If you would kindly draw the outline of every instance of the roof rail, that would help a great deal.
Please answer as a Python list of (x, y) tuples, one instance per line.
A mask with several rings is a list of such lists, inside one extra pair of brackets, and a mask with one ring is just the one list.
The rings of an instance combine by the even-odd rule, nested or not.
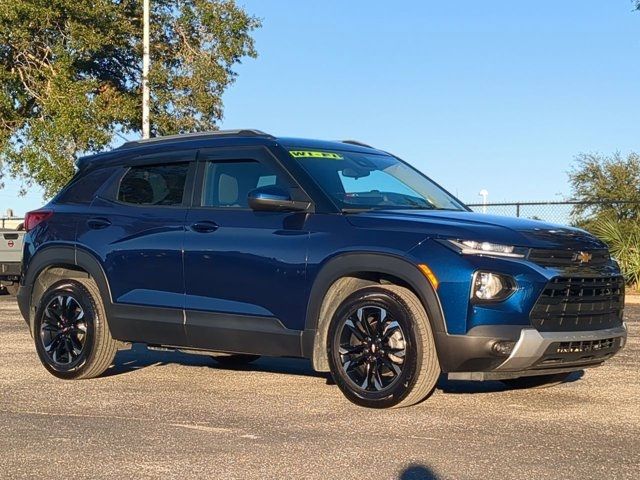
[(350, 144), (364, 147), (371, 148), (375, 148), (370, 145), (367, 144), (356, 140), (342, 140), (341, 143)]
[(187, 139), (217, 137), (255, 137), (276, 138), (271, 135), (256, 129), (237, 129), (233, 130), (224, 130), (201, 132), (197, 132), (155, 137), (131, 141), (125, 143), (119, 148), (124, 149), (158, 142)]

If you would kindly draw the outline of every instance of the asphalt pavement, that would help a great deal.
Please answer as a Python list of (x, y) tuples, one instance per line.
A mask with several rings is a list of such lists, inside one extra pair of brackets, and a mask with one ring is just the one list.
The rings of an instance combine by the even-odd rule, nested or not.
[(341, 479), (640, 479), (640, 305), (628, 306), (626, 316), (631, 329), (627, 347), (606, 365), (574, 375), (568, 382), (552, 388), (536, 390), (509, 390), (498, 382), (477, 383), (441, 381), (434, 395), (418, 406), (396, 410), (369, 410), (350, 404), (323, 374), (314, 373), (308, 361), (288, 359), (262, 359), (247, 368), (223, 369), (208, 357), (147, 351), (142, 345), (118, 354), (114, 367), (98, 380), (62, 381), (50, 376), (40, 364), (31, 339), (13, 298), (0, 296), (0, 478), (79, 478)]

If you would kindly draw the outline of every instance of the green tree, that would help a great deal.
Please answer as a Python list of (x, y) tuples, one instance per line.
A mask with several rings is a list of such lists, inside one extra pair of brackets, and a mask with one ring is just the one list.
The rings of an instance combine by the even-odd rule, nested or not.
[(573, 212), (575, 223), (595, 234), (608, 245), (612, 254), (618, 261), (629, 284), (637, 288), (640, 281), (640, 230), (640, 155), (632, 153), (624, 157), (618, 153), (608, 156), (596, 154), (582, 154), (577, 157), (575, 167), (570, 171), (569, 176), (575, 199), (590, 203), (575, 206)]
[(574, 222), (587, 227), (588, 223), (598, 218), (607, 217), (619, 222), (638, 221), (640, 217), (640, 156), (634, 152), (624, 157), (619, 152), (610, 156), (605, 156), (598, 154), (581, 154), (576, 157), (576, 164), (569, 173), (569, 179), (574, 199), (580, 201), (589, 203), (581, 205), (576, 205), (573, 210)]
[[(3, 173), (23, 179), (26, 186), (36, 183), (44, 187), (47, 197), (56, 193), (72, 176), (74, 162), (78, 155), (100, 151), (111, 145), (116, 136), (140, 131), (141, 120), (142, 0), (0, 0), (0, 157)], [(151, 52), (152, 68), (150, 79), (152, 94), (151, 122), (154, 135), (214, 129), (223, 116), (222, 94), (236, 77), (234, 66), (244, 58), (257, 56), (251, 33), (260, 26), (259, 20), (248, 14), (231, 0), (151, 0), (152, 8)]]

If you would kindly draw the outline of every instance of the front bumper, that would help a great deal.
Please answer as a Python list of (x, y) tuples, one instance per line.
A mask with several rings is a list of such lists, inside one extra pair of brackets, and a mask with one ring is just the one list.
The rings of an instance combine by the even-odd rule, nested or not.
[[(622, 326), (608, 329), (570, 332), (540, 332), (533, 328), (523, 328), (509, 356), (493, 368), (482, 371), (461, 371), (449, 372), (448, 378), (458, 380), (495, 380), (535, 375), (569, 372), (599, 365), (616, 354), (625, 345), (627, 337), (627, 327), (624, 323)], [(489, 345), (485, 340), (484, 344)]]

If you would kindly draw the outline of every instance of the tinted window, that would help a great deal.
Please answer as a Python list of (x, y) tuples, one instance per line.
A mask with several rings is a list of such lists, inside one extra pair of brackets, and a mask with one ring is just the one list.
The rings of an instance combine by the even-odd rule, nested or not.
[(248, 208), (248, 193), (255, 188), (279, 184), (281, 179), (268, 167), (256, 161), (246, 161), (210, 162), (206, 165), (202, 202), (202, 206)]
[(111, 176), (114, 172), (114, 168), (101, 168), (103, 169), (94, 170), (86, 174), (81, 173), (75, 177), (69, 185), (60, 193), (55, 202), (61, 204), (90, 204), (97, 192), (102, 186)]
[(188, 163), (173, 164), (131, 167), (122, 179), (118, 193), (118, 200), (129, 204), (173, 206), (183, 204), (183, 199), (186, 179), (189, 167)]

